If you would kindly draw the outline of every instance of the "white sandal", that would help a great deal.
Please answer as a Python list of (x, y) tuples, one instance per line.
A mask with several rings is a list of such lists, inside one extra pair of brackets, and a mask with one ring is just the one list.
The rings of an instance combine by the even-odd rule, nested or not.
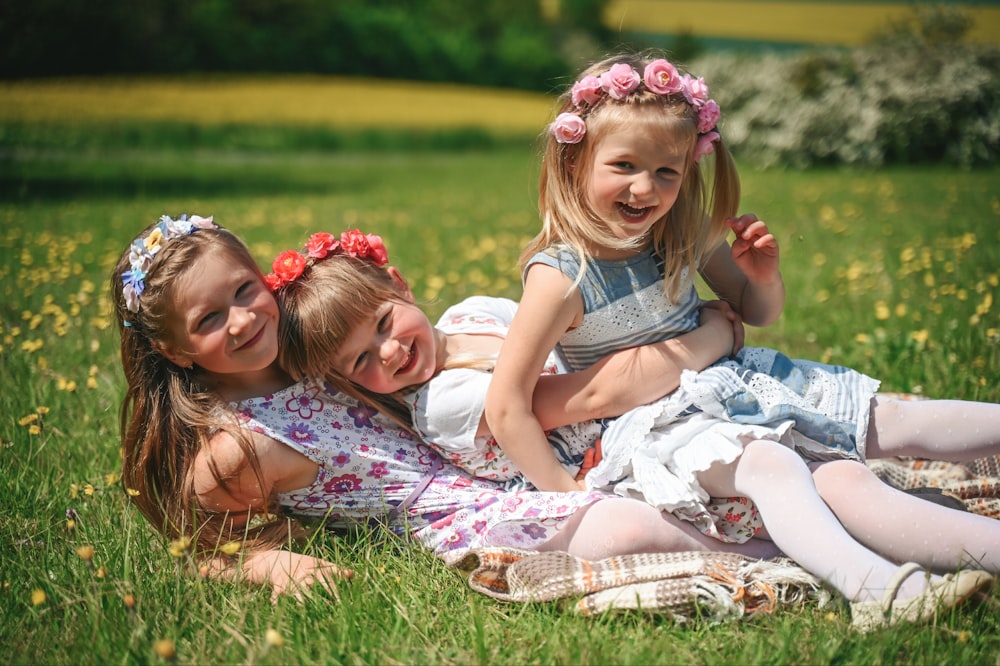
[(919, 564), (909, 562), (899, 567), (890, 580), (883, 601), (854, 602), (850, 604), (853, 627), (863, 633), (904, 622), (919, 623), (933, 619), (939, 610), (956, 607), (975, 593), (992, 582), (993, 576), (987, 572), (979, 570), (961, 570), (954, 574), (946, 574), (939, 580), (929, 584), (919, 596), (904, 600), (896, 600), (896, 596), (905, 579), (917, 572), (927, 573)]

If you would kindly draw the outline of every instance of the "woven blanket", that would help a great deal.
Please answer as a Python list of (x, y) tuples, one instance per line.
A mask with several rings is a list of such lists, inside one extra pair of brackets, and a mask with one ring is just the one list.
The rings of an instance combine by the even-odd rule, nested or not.
[(819, 580), (788, 559), (758, 560), (735, 554), (687, 552), (625, 555), (597, 561), (587, 561), (564, 552), (541, 552), (504, 548), (487, 548), (471, 551), (448, 564), (466, 575), (471, 588), (496, 599), (518, 602), (538, 602), (572, 598), (576, 612), (591, 615), (614, 609), (662, 612), (681, 624), (697, 619), (718, 622), (732, 620), (759, 613), (771, 613), (781, 607), (814, 603), (822, 606), (832, 597)]
[(905, 490), (932, 488), (960, 501), (968, 511), (1000, 519), (1000, 456), (990, 456), (962, 464), (911, 458), (893, 458), (882, 460), (869, 461), (869, 465), (878, 477), (893, 486)]

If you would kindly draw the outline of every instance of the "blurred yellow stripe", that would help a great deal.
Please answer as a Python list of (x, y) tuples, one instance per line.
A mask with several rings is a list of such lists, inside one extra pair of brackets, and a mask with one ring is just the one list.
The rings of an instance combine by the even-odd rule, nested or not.
[(490, 88), (371, 79), (311, 76), (283, 76), (279, 77), (118, 77), (0, 82), (0, 121), (62, 122), (163, 121), (203, 124), (295, 124), (352, 128), (389, 127), (423, 129), (474, 126), (505, 132), (540, 132), (551, 117), (554, 99), (542, 94)]
[[(687, 31), (698, 37), (715, 37), (746, 40), (853, 46), (865, 43), (873, 32), (885, 27), (890, 21), (912, 15), (912, 5), (908, 3), (796, 2), (774, 2), (703, 0), (612, 0), (606, 10), (604, 23), (613, 30), (674, 34)], [(971, 40), (1000, 45), (1000, 8), (956, 4), (976, 22), (968, 35)]]

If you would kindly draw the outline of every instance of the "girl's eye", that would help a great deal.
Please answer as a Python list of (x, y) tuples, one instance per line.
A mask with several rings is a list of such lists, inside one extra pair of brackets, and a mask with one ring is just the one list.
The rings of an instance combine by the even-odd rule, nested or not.
[(632, 163), (624, 161), (620, 161), (613, 164), (617, 168), (626, 170), (632, 168)]
[(379, 319), (377, 326), (377, 331), (380, 333), (385, 331), (388, 325), (392, 311), (388, 312)]
[(212, 312), (205, 315), (197, 322), (196, 326), (196, 330), (202, 330), (208, 327), (214, 321), (217, 316), (217, 312)]

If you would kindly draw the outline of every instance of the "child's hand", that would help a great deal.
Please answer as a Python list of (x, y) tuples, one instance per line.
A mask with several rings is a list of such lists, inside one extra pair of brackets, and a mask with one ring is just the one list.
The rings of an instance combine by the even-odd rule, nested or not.
[(581, 482), (581, 489), (586, 490), (585, 478), (589, 471), (598, 465), (602, 459), (601, 442), (599, 439), (592, 448), (586, 450), (584, 454), (584, 459), (581, 467), (574, 480)]
[(702, 305), (700, 321), (702, 325), (710, 323), (713, 318), (723, 319), (731, 325), (733, 343), (730, 355), (734, 355), (744, 346), (745, 338), (745, 328), (741, 317), (728, 302), (720, 300), (706, 302)]
[(300, 601), (310, 590), (321, 589), (329, 591), (337, 598), (336, 584), (338, 580), (349, 579), (354, 575), (351, 570), (339, 567), (331, 562), (302, 554), (284, 552), (275, 557), (270, 570), (270, 581), (273, 587), (272, 602), (284, 594), (290, 594)]
[(744, 214), (737, 218), (727, 219), (728, 226), (735, 232), (736, 236), (731, 249), (733, 261), (751, 283), (770, 284), (779, 278), (779, 251), (776, 239), (768, 230), (767, 225), (753, 214)]

